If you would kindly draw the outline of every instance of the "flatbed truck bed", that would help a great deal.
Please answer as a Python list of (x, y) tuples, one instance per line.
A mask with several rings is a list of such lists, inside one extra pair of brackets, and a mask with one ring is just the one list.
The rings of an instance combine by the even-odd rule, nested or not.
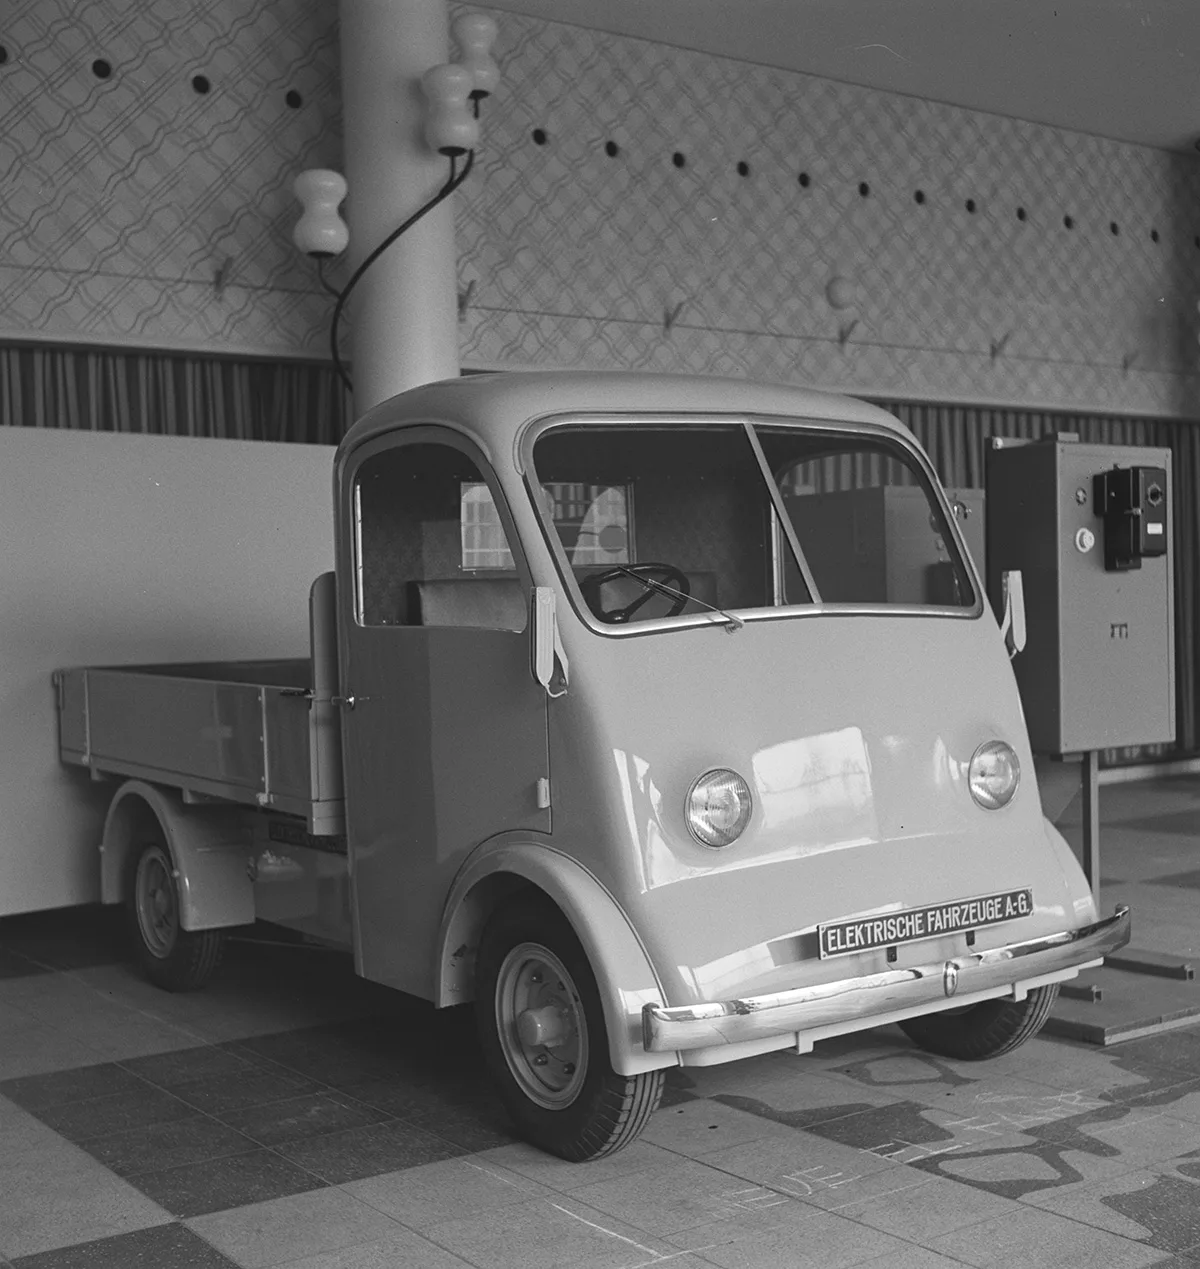
[[(308, 833), (325, 837), (345, 832), (339, 723), (333, 697), (336, 669), (332, 628), (332, 574), (313, 586), (313, 654), (308, 659), (74, 668), (56, 674), (60, 723), (60, 756), (64, 762), (87, 767), (94, 777), (137, 778), (182, 791), (185, 800), (214, 800), (253, 806), (304, 819)], [(329, 622), (320, 621), (323, 599)]]

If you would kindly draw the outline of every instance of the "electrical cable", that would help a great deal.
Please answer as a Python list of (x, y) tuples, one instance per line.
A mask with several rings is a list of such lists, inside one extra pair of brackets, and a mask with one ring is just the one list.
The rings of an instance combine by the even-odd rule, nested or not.
[(371, 264), (405, 232), (458, 189), (468, 177), (474, 164), (475, 150), (467, 151), (466, 161), (461, 172), (456, 171), (458, 157), (452, 156), (450, 162), (450, 176), (440, 189), (421, 207), (384, 238), (358, 266), (338, 296), (331, 323), (330, 344), (333, 363), (340, 379), (348, 390), (353, 391), (352, 382), (339, 355), (338, 342), (338, 330), (341, 313), (351, 292)]
[(321, 255), (315, 255), (318, 279), (324, 290), (331, 295), (337, 297), (341, 294), (336, 287), (329, 282), (325, 276), (324, 269), (325, 260)]

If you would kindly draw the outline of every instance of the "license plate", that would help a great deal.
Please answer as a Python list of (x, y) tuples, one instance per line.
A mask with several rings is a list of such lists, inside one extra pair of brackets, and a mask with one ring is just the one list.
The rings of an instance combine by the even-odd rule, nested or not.
[(1032, 891), (1027, 888), (925, 907), (908, 909), (879, 916), (818, 925), (820, 957), (825, 958), (896, 945), (997, 924), (1027, 916), (1033, 912)]

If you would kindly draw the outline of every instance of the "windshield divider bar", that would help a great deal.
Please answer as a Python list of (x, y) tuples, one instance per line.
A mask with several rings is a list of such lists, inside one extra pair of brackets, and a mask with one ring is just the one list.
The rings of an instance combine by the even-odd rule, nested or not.
[(744, 420), (743, 427), (754, 453), (763, 477), (767, 484), (776, 516), (795, 558), (811, 600), (815, 605), (822, 602), (811, 570), (800, 544), (785, 506), (775, 478), (768, 464), (760, 442), (751, 422)]

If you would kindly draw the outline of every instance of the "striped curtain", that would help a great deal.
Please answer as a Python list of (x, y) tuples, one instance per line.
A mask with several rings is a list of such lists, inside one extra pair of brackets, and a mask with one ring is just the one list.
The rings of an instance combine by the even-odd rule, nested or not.
[(878, 401), (881, 406), (900, 417), (926, 449), (943, 483), (951, 487), (983, 488), (987, 442), (991, 436), (1034, 438), (1060, 432), (1076, 432), (1083, 443), (1149, 446), (1170, 449), (1173, 463), (1176, 696), (1176, 744), (1104, 751), (1103, 765), (1117, 765), (1200, 751), (1200, 569), (1200, 422), (989, 407)]
[(351, 399), (328, 364), (242, 360), (224, 357), (38, 345), (0, 345), (0, 424), (324, 444), (337, 444), (352, 420)]
[[(353, 419), (352, 402), (328, 363), (274, 362), (160, 352), (0, 344), (0, 425), (43, 426), (308, 443), (337, 444)], [(942, 481), (950, 487), (983, 488), (986, 449), (989, 436), (1034, 437), (1062, 431), (1076, 431), (1083, 442), (1164, 447), (1173, 453), (1174, 493), (1177, 744), (1106, 752), (1107, 765), (1200, 750), (1200, 424), (1194, 422), (997, 407), (878, 401), (908, 425), (929, 454)]]

